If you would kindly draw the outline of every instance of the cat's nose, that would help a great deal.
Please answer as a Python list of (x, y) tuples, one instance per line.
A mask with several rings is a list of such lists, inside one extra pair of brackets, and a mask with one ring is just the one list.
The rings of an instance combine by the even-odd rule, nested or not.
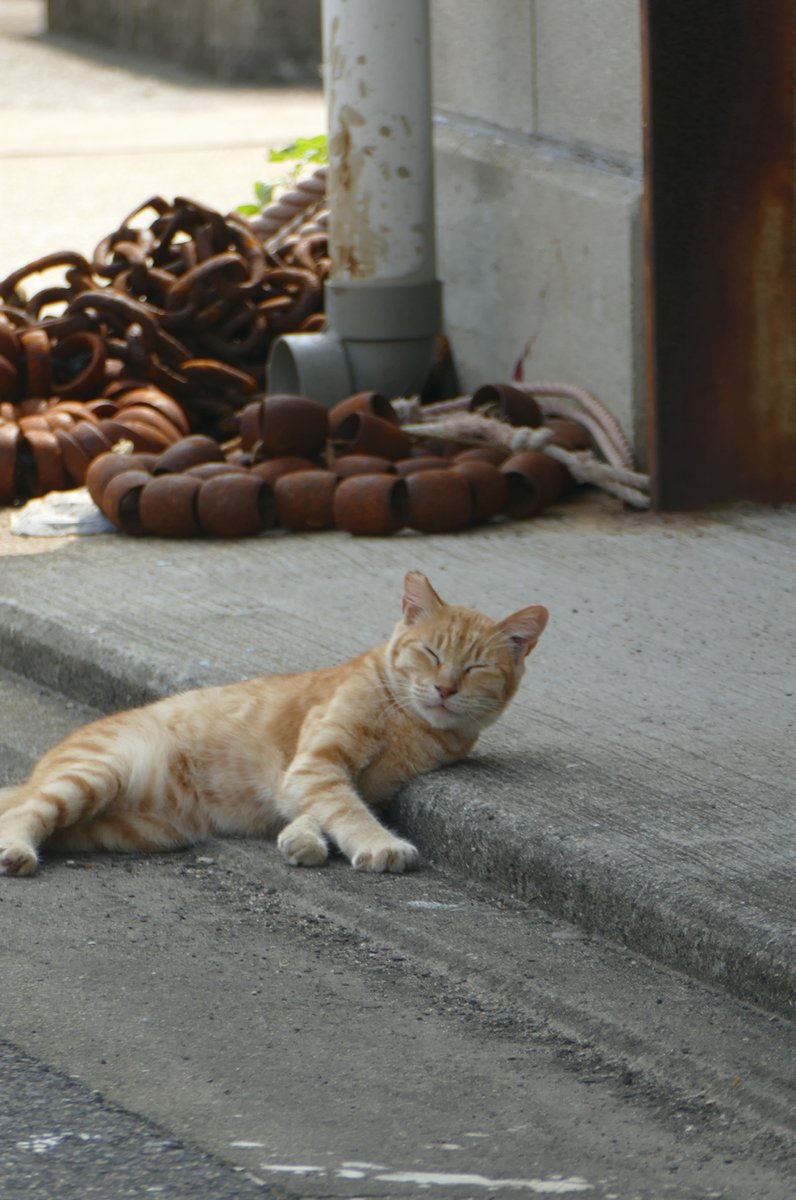
[(436, 682), (435, 686), (441, 700), (444, 700), (458, 691), (457, 687), (444, 685)]

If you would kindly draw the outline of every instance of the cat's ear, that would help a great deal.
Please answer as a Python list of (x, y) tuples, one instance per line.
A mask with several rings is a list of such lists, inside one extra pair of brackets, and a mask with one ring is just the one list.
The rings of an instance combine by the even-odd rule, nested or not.
[(437, 612), (443, 606), (443, 602), (434, 590), (425, 575), (418, 571), (409, 571), (404, 578), (403, 614), (405, 622), (410, 625), (423, 617), (430, 616)]
[(510, 641), (515, 660), (519, 662), (530, 653), (538, 641), (547, 624), (549, 615), (548, 611), (544, 606), (536, 605), (519, 610), (498, 623), (498, 627), (503, 631)]

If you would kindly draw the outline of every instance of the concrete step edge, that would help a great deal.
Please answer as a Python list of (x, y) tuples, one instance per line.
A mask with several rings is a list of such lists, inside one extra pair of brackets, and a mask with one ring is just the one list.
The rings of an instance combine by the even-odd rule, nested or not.
[(477, 800), (463, 800), (453, 770), (418, 780), (397, 797), (392, 808), (397, 823), (431, 859), (439, 858), (449, 869), (538, 906), (590, 933), (610, 939), (700, 981), (791, 1020), (796, 1008), (796, 964), (771, 931), (743, 924), (700, 897), (688, 896), (679, 908), (672, 901), (667, 880), (646, 877), (643, 891), (636, 885), (631, 872), (617, 871), (615, 862), (608, 868), (585, 851), (573, 856), (555, 839), (540, 833), (531, 815), (524, 822), (489, 805), (488, 815), (479, 816)]

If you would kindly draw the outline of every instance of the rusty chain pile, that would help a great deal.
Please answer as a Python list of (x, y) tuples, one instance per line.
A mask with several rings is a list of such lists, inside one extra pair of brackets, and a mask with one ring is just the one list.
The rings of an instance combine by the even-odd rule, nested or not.
[[(277, 527), (299, 533), (337, 528), (358, 535), (385, 536), (406, 528), (425, 533), (455, 532), (501, 517), (530, 518), (571, 490), (575, 483), (566, 468), (546, 454), (531, 450), (515, 454), (493, 446), (466, 450), (457, 444), (426, 446), (402, 429), (395, 408), (382, 394), (366, 392), (349, 397), (330, 410), (310, 397), (271, 395), (248, 404), (240, 414), (241, 437), (224, 451), (211, 437), (190, 434), (161, 453), (103, 454), (93, 461), (86, 474), (86, 487), (100, 510), (121, 532), (185, 538), (200, 536), (228, 537), (252, 535)], [(512, 427), (539, 428), (543, 413), (532, 396), (515, 388), (498, 386), (499, 415)], [(547, 428), (557, 445), (583, 451), (589, 442), (582, 428), (571, 421), (552, 419)]]
[[(263, 391), (265, 362), (272, 339), (286, 332), (313, 330), (322, 327), (323, 282), (328, 272), (327, 241), (322, 218), (293, 225), (264, 244), (263, 236), (243, 215), (224, 216), (191, 200), (154, 197), (127, 216), (118, 229), (99, 242), (91, 261), (73, 252), (50, 254), (15, 271), (0, 283), (0, 504), (82, 483), (91, 460), (124, 437), (140, 452), (156, 452), (188, 433), (203, 433), (218, 441), (237, 435), (239, 411)], [(55, 273), (59, 281), (36, 288), (36, 277)]]
[(405, 527), (424, 532), (453, 531), (500, 516), (531, 517), (582, 481), (598, 483), (631, 503), (646, 505), (645, 478), (632, 470), (632, 454), (614, 419), (588, 392), (560, 383), (488, 385), (454, 401), (423, 406), (417, 398), (390, 402), (372, 391), (349, 398), (330, 412), (310, 397), (264, 395), (265, 364), (272, 339), (287, 332), (318, 330), (323, 324), (323, 284), (329, 270), (324, 205), (325, 172), (319, 170), (252, 221), (234, 212), (226, 217), (191, 200), (154, 197), (134, 211), (97, 246), (91, 261), (74, 252), (54, 253), (22, 267), (0, 283), (0, 505), (86, 484), (99, 507), (123, 532), (175, 536), (241, 536), (277, 526), (296, 531), (338, 527), (359, 534), (384, 535)]

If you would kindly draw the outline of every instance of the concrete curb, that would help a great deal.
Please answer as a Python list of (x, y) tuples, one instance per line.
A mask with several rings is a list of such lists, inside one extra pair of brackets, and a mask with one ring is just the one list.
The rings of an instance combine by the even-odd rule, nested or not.
[[(395, 799), (391, 815), (430, 860), (545, 909), (591, 933), (610, 938), (693, 977), (781, 1015), (792, 1016), (796, 984), (796, 970), (787, 950), (787, 931), (765, 922), (743, 921), (728, 903), (726, 910), (709, 902), (694, 888), (651, 875), (621, 856), (603, 862), (584, 839), (576, 847), (561, 831), (540, 829), (533, 812), (519, 814), (483, 796), (495, 797), (506, 784), (504, 773), (485, 759), (477, 759), (416, 780)], [(152, 666), (119, 648), (97, 643), (90, 632), (78, 633), (54, 621), (27, 612), (13, 602), (0, 602), (0, 666), (105, 712), (150, 702), (175, 691), (221, 681)]]
[(174, 691), (198, 685), (194, 682), (163, 672), (153, 672), (144, 664), (124, 654), (122, 650), (102, 645), (99, 659), (97, 642), (90, 633), (81, 635), (64, 629), (62, 625), (27, 612), (13, 602), (0, 602), (0, 667), (43, 685), (103, 712), (111, 712), (148, 703)]
[(531, 811), (525, 820), (481, 799), (498, 775), (483, 765), (473, 788), (472, 763), (417, 780), (398, 797), (392, 809), (398, 822), (429, 858), (440, 860), (449, 868), (543, 908), (593, 934), (607, 937), (691, 976), (779, 1014), (793, 1017), (796, 971), (786, 949), (786, 931), (741, 922), (733, 910), (723, 911), (709, 904), (694, 890), (683, 889), (672, 903), (672, 881), (648, 876), (642, 880), (631, 862), (618, 871), (616, 859), (606, 864), (584, 844), (577, 851), (555, 832), (540, 830)]

